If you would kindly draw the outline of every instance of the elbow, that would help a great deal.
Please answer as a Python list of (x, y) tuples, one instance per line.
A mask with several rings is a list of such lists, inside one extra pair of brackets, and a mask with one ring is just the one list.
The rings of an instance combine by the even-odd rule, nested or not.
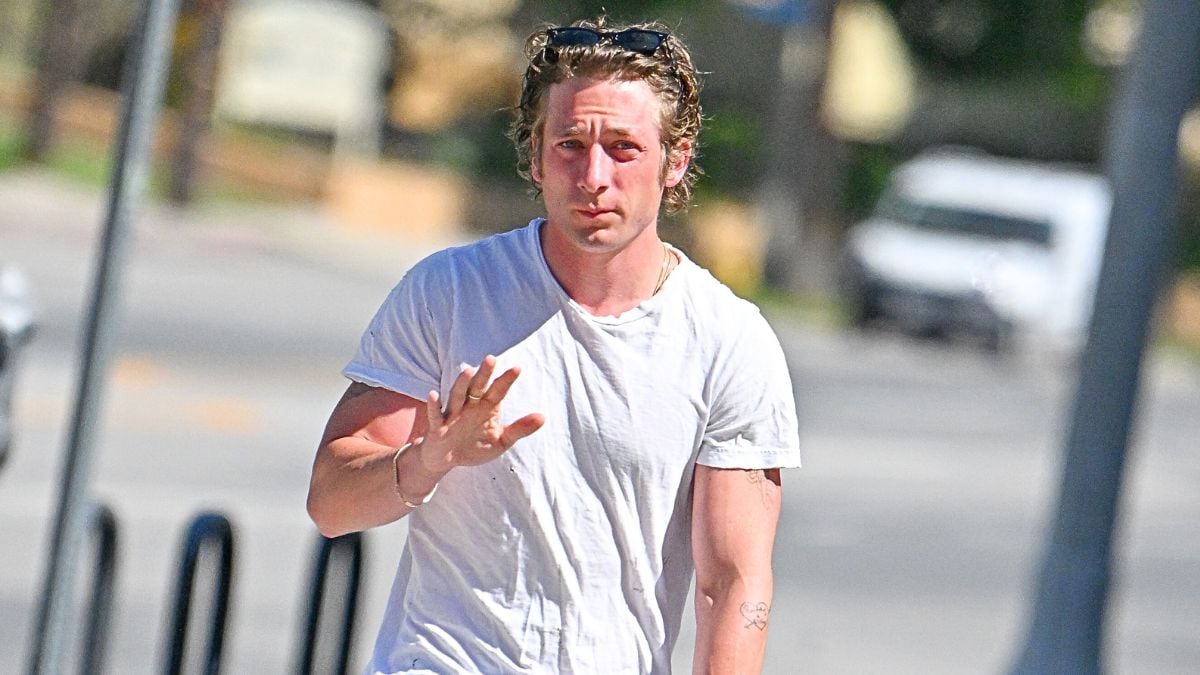
[(337, 510), (331, 507), (328, 500), (322, 499), (319, 488), (315, 485), (310, 485), (306, 503), (306, 509), (309, 517), (321, 535), (327, 538), (333, 538), (347, 534), (356, 530), (345, 524), (339, 516)]
[(696, 574), (697, 593), (711, 602), (716, 602), (723, 599), (748, 595), (770, 595), (773, 585), (772, 569), (768, 566), (760, 569), (744, 570), (733, 567), (727, 569), (713, 571), (707, 574)]
[(306, 507), (309, 518), (314, 524), (321, 535), (328, 538), (332, 538), (344, 533), (338, 531), (336, 525), (327, 514), (320, 501), (316, 496), (314, 490), (310, 488), (306, 503)]
[(327, 538), (335, 538), (361, 529), (354, 526), (343, 497), (339, 479), (339, 469), (341, 465), (337, 459), (336, 449), (330, 443), (320, 447), (312, 467), (306, 502), (306, 510), (309, 517), (321, 535)]

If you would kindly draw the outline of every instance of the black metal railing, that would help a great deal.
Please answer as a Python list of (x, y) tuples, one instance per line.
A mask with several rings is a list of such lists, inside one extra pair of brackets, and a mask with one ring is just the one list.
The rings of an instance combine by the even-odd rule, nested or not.
[[(201, 512), (192, 518), (181, 541), (168, 628), (164, 636), (163, 671), (166, 675), (179, 675), (186, 663), (195, 664), (207, 675), (220, 673), (233, 585), (235, 562), (235, 530), (229, 518), (218, 512)], [(307, 601), (295, 653), (299, 655), (293, 671), (299, 675), (326, 674), (344, 675), (350, 669), (365, 562), (365, 534), (351, 533), (334, 539), (317, 535), (307, 582)], [(119, 550), (119, 529), (116, 515), (106, 504), (95, 502), (90, 508), (87, 533), (94, 544), (94, 563), (82, 630), (82, 644), (78, 659), (80, 674), (104, 673), (109, 637)], [(201, 620), (201, 613), (206, 614), (206, 640), (198, 657), (189, 658), (189, 649), (202, 646), (188, 641), (191, 619)], [(195, 602), (196, 588), (212, 588), (212, 594), (205, 606)]]
[(118, 536), (118, 524), (114, 513), (105, 503), (94, 503), (89, 520), (89, 530), (95, 542), (95, 562), (86, 615), (83, 649), (81, 654), (79, 673), (86, 675), (103, 672), (107, 648), (117, 566)]
[[(361, 579), (363, 571), (364, 542), (362, 533), (352, 533), (334, 538), (319, 537), (315, 549), (311, 574), (309, 599), (298, 651), (301, 656), (295, 671), (299, 675), (309, 675), (313, 673), (331, 673), (343, 675), (347, 672), (353, 641)], [(327, 611), (331, 570), (339, 570), (344, 580), (344, 588), (340, 596), (341, 604), (340, 621), (336, 626), (336, 640), (326, 649), (318, 649), (324, 646), (333, 630), (322, 630), (323, 618), (340, 615)], [(324, 657), (320, 659), (321, 667), (317, 667), (319, 653)]]
[(205, 647), (203, 672), (212, 675), (219, 673), (232, 584), (234, 560), (234, 532), (230, 522), (222, 513), (204, 512), (194, 517), (185, 536), (175, 590), (175, 598), (168, 636), (169, 644), (163, 671), (168, 675), (176, 675), (182, 671), (187, 643), (187, 635), (198, 564), (205, 549), (215, 549), (212, 554), (217, 556), (213, 582), (213, 597), (209, 617), (207, 642)]

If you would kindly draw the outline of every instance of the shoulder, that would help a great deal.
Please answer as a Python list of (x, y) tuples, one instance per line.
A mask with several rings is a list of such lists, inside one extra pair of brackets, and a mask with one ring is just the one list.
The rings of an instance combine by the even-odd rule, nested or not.
[(678, 270), (683, 272), (684, 302), (693, 321), (717, 329), (722, 334), (732, 336), (749, 329), (757, 330), (771, 330), (757, 305), (735, 293), (706, 269), (685, 257)]
[(756, 304), (739, 296), (704, 268), (687, 260), (679, 269), (685, 272), (683, 296), (684, 317), (696, 348), (703, 354), (710, 378), (715, 382), (760, 377), (765, 370), (785, 369), (786, 358), (777, 332)]
[(528, 266), (536, 259), (537, 251), (534, 246), (537, 240), (535, 222), (523, 227), (485, 237), (475, 242), (443, 249), (431, 254), (418, 262), (405, 274), (399, 285), (407, 285), (425, 289), (449, 289), (472, 283), (490, 283), (495, 281), (494, 277), (511, 274), (517, 269)]

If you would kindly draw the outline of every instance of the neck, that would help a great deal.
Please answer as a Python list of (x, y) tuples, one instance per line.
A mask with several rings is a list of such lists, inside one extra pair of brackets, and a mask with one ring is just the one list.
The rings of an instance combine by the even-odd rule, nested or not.
[(595, 316), (616, 316), (636, 306), (653, 295), (664, 275), (663, 260), (667, 260), (668, 272), (676, 262), (674, 254), (666, 254), (666, 249), (653, 226), (647, 228), (625, 247), (610, 251), (591, 251), (556, 234), (549, 226), (543, 225), (541, 229), (541, 242), (544, 256), (553, 275), (571, 299)]

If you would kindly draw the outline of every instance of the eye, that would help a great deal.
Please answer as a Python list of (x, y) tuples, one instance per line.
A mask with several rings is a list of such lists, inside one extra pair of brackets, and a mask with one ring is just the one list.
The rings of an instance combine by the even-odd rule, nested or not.
[(561, 148), (573, 150), (576, 149), (580, 149), (584, 146), (581, 141), (577, 139), (566, 139), (559, 142), (558, 145)]
[(619, 161), (630, 161), (638, 157), (642, 153), (642, 148), (636, 142), (628, 140), (619, 140), (610, 145), (610, 154)]

